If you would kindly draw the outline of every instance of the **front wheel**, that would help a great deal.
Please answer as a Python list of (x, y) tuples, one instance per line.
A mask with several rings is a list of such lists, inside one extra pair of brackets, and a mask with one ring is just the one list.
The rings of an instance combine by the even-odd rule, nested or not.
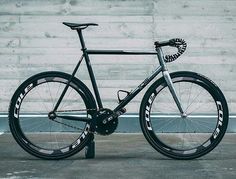
[[(71, 156), (83, 149), (90, 140), (92, 140), (92, 135), (90, 132), (91, 120), (86, 121), (70, 120), (58, 117), (51, 118), (49, 114), (53, 111), (54, 107), (71, 77), (71, 75), (60, 72), (44, 72), (31, 77), (19, 86), (12, 98), (9, 109), (9, 119), (10, 129), (15, 139), (24, 150), (37, 157), (48, 159), (60, 159)], [(65, 116), (75, 116), (92, 119), (95, 111), (96, 111), (96, 104), (92, 95), (88, 89), (82, 82), (75, 78), (73, 77), (56, 113)]]
[(174, 87), (183, 109), (186, 115), (181, 116), (177, 106), (169, 90), (164, 78), (158, 80), (148, 89), (143, 98), (140, 109), (140, 123), (143, 133), (147, 140), (156, 150), (169, 157), (177, 159), (193, 159), (205, 155), (216, 147), (223, 137), (226, 131), (228, 122), (228, 108), (224, 96), (218, 87), (211, 81), (205, 77), (199, 74), (191, 72), (177, 72), (170, 74)]

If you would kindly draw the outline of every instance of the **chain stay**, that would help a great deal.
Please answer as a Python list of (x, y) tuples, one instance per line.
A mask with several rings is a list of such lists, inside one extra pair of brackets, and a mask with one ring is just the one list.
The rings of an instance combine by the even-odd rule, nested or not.
[(58, 110), (54, 112), (70, 112), (83, 111), (97, 111), (97, 109), (82, 109), (78, 110)]

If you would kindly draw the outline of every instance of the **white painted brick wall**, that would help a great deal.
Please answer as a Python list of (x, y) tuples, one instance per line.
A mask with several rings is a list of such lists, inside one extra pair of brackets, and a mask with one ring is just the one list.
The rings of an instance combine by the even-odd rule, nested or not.
[[(197, 71), (209, 77), (218, 84), (226, 96), (231, 113), (236, 113), (236, 61), (235, 57), (236, 51), (236, 0), (230, 0), (117, 0), (110, 1), (100, 0), (4, 0), (0, 0), (0, 7), (0, 112), (7, 112), (9, 101), (17, 86), (27, 78), (36, 73), (49, 70), (60, 70), (66, 72), (71, 72), (77, 61), (80, 54), (79, 40), (76, 33), (60, 23), (64, 21), (73, 22), (91, 22), (98, 23), (99, 27), (88, 28), (84, 32), (87, 47), (94, 49), (117, 49), (152, 50), (154, 40), (165, 40), (176, 37), (184, 38), (188, 43), (188, 50), (179, 60), (169, 65), (170, 71), (181, 70)], [(130, 90), (136, 86), (154, 69), (156, 62), (154, 57), (140, 57), (130, 56), (126, 57), (102, 56), (93, 56), (91, 59), (98, 82), (101, 95), (105, 102), (104, 106), (116, 106), (116, 90), (121, 89)], [(138, 112), (141, 94), (128, 107), (129, 112)], [(89, 85), (88, 76), (84, 67), (77, 76)]]

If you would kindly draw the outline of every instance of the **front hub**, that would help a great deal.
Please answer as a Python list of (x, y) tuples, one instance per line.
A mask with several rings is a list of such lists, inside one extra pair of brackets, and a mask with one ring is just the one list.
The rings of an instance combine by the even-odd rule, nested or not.
[(181, 117), (184, 119), (188, 118), (187, 117), (187, 115), (188, 114), (185, 113), (181, 114)]

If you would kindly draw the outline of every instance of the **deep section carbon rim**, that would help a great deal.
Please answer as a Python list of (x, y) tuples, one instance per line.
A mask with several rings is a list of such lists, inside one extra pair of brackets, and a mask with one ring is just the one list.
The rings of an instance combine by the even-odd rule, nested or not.
[(154, 147), (162, 153), (174, 158), (193, 158), (198, 157), (212, 150), (218, 143), (224, 135), (228, 121), (224, 98), (223, 99), (215, 86), (209, 81), (203, 80), (193, 75), (180, 75), (172, 78), (176, 92), (186, 116), (181, 116), (172, 96), (165, 82), (163, 81), (150, 91), (148, 96), (146, 96), (144, 110), (142, 114), (143, 118), (142, 117), (141, 125), (143, 126), (144, 134), (146, 134), (147, 138)]
[[(21, 86), (16, 92), (15, 97), (12, 101), (10, 112), (10, 126), (13, 134), (19, 144), (26, 150), (32, 154), (44, 158), (63, 158), (68, 156), (77, 150), (89, 136), (90, 128), (90, 122), (70, 120), (64, 119), (57, 117), (54, 119), (50, 119), (48, 115), (50, 111), (52, 111), (68, 80), (69, 76), (45, 73), (44, 75), (40, 75), (25, 82)], [(84, 92), (73, 79), (58, 109), (58, 115), (77, 116), (91, 119), (92, 117), (90, 113), (92, 113), (89, 109), (95, 107), (90, 105), (88, 97)]]

